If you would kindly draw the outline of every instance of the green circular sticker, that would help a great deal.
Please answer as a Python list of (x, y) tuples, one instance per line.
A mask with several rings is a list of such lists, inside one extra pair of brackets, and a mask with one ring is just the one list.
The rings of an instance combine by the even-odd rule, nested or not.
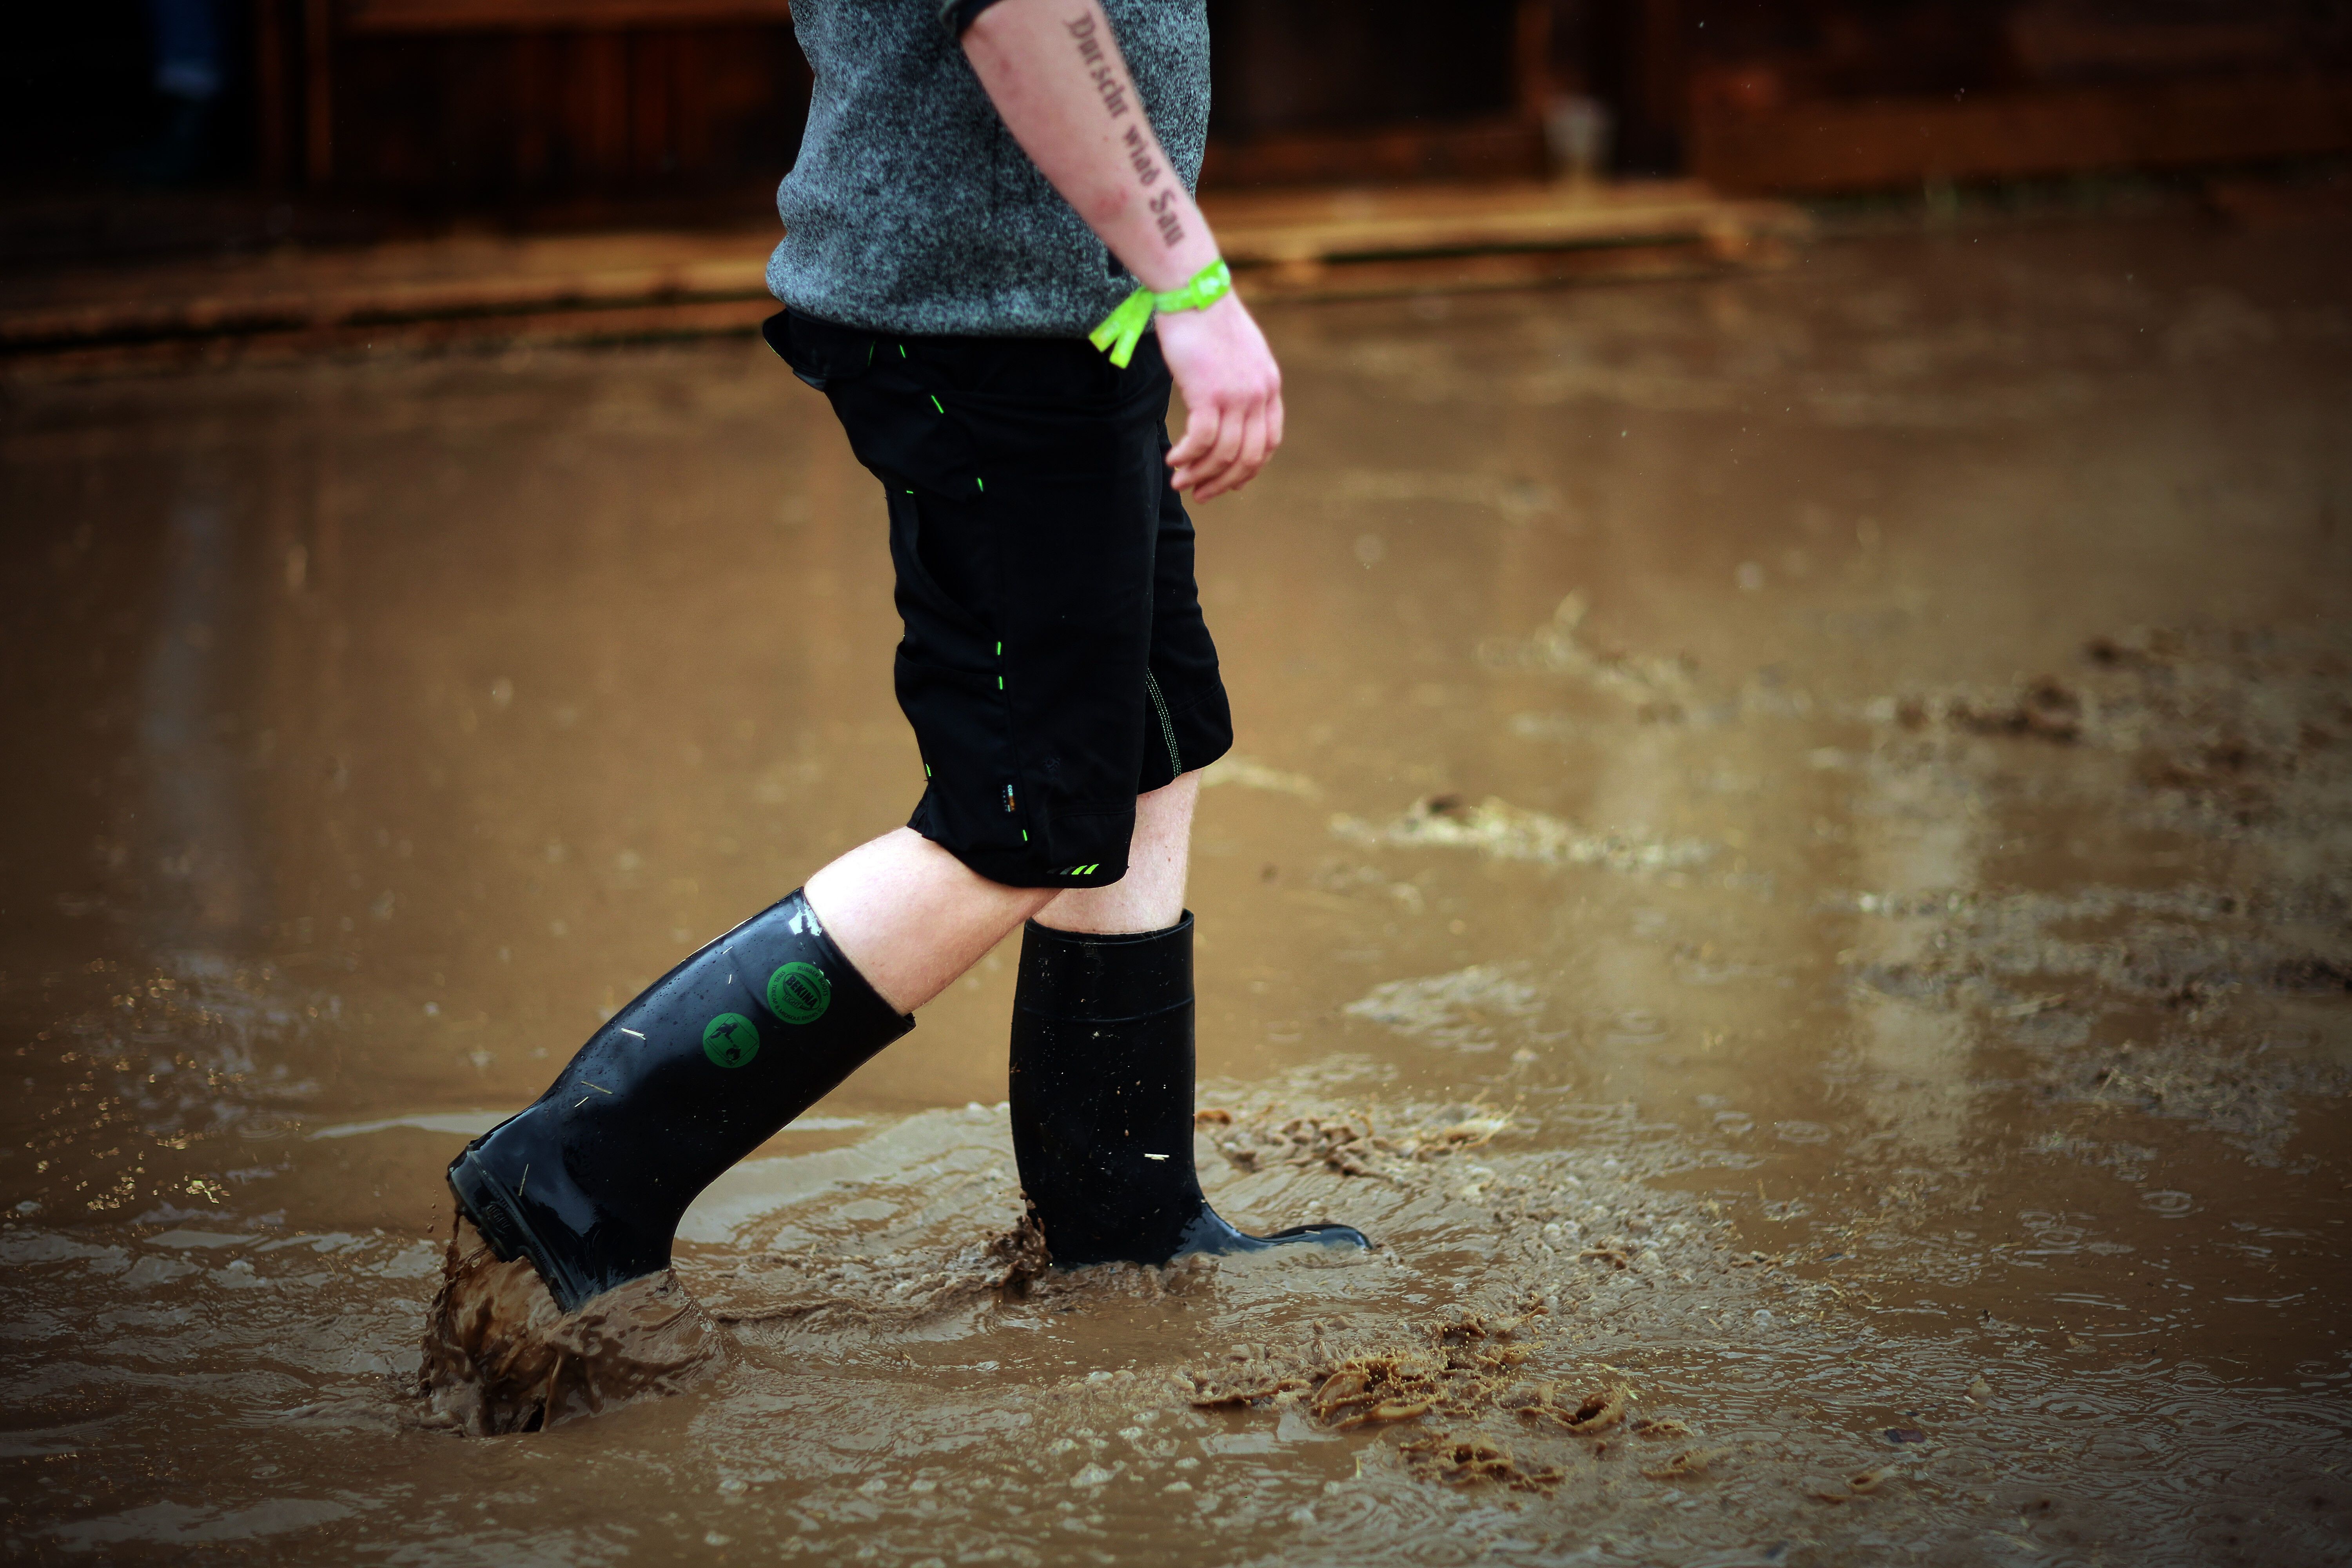
[(820, 968), (808, 963), (795, 962), (778, 967), (768, 979), (765, 998), (772, 1011), (785, 1023), (802, 1026), (813, 1022), (825, 1013), (830, 1002), (830, 984)]
[(740, 1014), (722, 1013), (710, 1019), (703, 1031), (702, 1043), (706, 1054), (716, 1066), (730, 1068), (747, 1065), (756, 1055), (759, 1048), (758, 1031), (752, 1020)]

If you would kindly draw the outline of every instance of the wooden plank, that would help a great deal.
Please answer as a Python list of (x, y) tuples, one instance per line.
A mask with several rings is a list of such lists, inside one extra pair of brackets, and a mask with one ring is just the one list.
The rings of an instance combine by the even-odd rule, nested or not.
[(591, 33), (576, 40), (576, 68), (581, 88), (586, 96), (587, 132), (584, 163), (593, 178), (604, 182), (625, 180), (629, 172), (631, 121), (629, 110), (629, 54), (625, 39), (612, 32)]
[(551, 59), (552, 40), (543, 34), (526, 34), (512, 40), (514, 144), (511, 163), (516, 183), (526, 190), (538, 188), (547, 177), (551, 153), (549, 126), (554, 113), (554, 97), (550, 85), (555, 71)]
[(1576, 249), (1418, 257), (1378, 260), (1310, 263), (1247, 269), (1239, 276), (1246, 298), (1252, 301), (1329, 301), (1549, 288), (1583, 284), (1652, 281), (1719, 276), (1732, 270), (1782, 266), (1790, 258), (1787, 248), (1774, 244), (1730, 252), (1701, 238)]
[(1552, 80), (1551, 61), (1555, 16), (1552, 0), (1517, 0), (1514, 16), (1512, 68), (1515, 109), (1519, 120), (1538, 127), (1556, 88)]
[(2352, 148), (2352, 75), (2312, 72), (2036, 91), (1954, 101), (1938, 98), (1803, 103), (1754, 112), (1707, 107), (1695, 122), (1693, 172), (1726, 190), (1794, 194), (1898, 188), (1932, 179), (1977, 180), (2142, 168), (2181, 167), (2332, 153)]
[(97, 374), (297, 363), (324, 354), (433, 352), (458, 345), (516, 343), (551, 346), (644, 342), (719, 336), (754, 337), (760, 322), (775, 309), (772, 300), (675, 303), (627, 308), (559, 310), (261, 330), (239, 335), (188, 336), (137, 341), (80, 342), (36, 355), (0, 353), (0, 374), (10, 380), (73, 379)]
[(631, 39), (626, 64), (629, 175), (635, 180), (654, 180), (669, 172), (676, 160), (672, 109), (676, 34), (656, 34)]
[[(467, 235), (343, 249), (287, 250), (199, 262), (0, 277), (0, 356), (45, 357), (107, 345), (160, 345), (274, 336), (283, 341), (382, 342), (509, 331), (518, 319), (563, 316), (583, 331), (603, 321), (649, 331), (665, 319), (738, 322), (770, 310), (764, 268), (776, 231), (766, 224), (730, 233), (618, 233), (500, 239)], [(1486, 189), (1247, 194), (1210, 198), (1207, 211), (1254, 297), (1339, 298), (1673, 275), (1773, 263), (1804, 227), (1802, 216), (1778, 203), (1721, 201), (1691, 182), (1591, 190), (1529, 184)]]
[(305, 169), (310, 185), (321, 188), (331, 181), (334, 174), (332, 48), (334, 40), (331, 0), (306, 0), (304, 10), (305, 81)]
[(79, 270), (42, 284), (25, 279), (0, 300), (0, 351), (23, 351), (82, 342), (132, 342), (389, 324), (433, 320), (736, 301), (766, 302), (765, 263), (775, 235), (764, 228), (730, 236), (607, 235), (519, 240), (454, 239), (394, 242), (354, 251), (263, 255), (227, 268), (215, 263), (121, 269), (105, 276)]
[(790, 0), (341, 0), (344, 28), (353, 35), (690, 27), (751, 23), (790, 24)]
[(1777, 204), (1725, 202), (1696, 182), (1655, 182), (1611, 188), (1522, 184), (1477, 188), (1211, 195), (1202, 205), (1229, 261), (1244, 266), (1515, 250), (1550, 250), (1693, 241), (1736, 249), (1749, 237), (1767, 233), (1790, 238), (1805, 231), (1802, 215)]
[(286, 43), (286, 15), (283, 0), (257, 0), (253, 18), (254, 75), (257, 101), (256, 124), (256, 160), (262, 184), (272, 191), (282, 188), (289, 182), (292, 115), (292, 79), (289, 69)]

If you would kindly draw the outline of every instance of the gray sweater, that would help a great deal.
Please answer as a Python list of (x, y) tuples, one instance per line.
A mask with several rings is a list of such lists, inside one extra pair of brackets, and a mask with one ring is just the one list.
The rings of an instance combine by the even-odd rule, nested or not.
[[(937, 0), (795, 0), (793, 23), (815, 79), (799, 159), (779, 190), (778, 206), (787, 232), (767, 267), (768, 289), (791, 309), (846, 325), (901, 332), (1013, 336), (1083, 336), (1136, 285), (1013, 140), (978, 82)], [(1206, 0), (1103, 0), (1150, 121), (1188, 190), (1198, 177), (1210, 105)]]

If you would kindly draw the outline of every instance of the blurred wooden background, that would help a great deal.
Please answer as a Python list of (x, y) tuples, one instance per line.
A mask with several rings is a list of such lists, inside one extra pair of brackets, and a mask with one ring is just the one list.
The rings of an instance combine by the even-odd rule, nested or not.
[[(1580, 158), (1602, 174), (1698, 176), (1731, 192), (1809, 194), (2336, 155), (2352, 147), (2352, 0), (1210, 0), (1217, 93), (1206, 184), (1212, 188), (1537, 178)], [(307, 224), (356, 212), (538, 227), (745, 218), (792, 163), (810, 86), (785, 0), (213, 0), (226, 44), (227, 82), (194, 187), (292, 203)], [(0, 121), (13, 153), (0, 172), (0, 214), (128, 189), (120, 153), (156, 124), (144, 0), (79, 0), (73, 6), (24, 5), (0, 37)]]

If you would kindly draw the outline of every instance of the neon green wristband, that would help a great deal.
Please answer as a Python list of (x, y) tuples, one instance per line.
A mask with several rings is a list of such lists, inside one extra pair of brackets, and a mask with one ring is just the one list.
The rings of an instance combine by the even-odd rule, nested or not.
[(1181, 288), (1160, 293), (1139, 286), (1089, 333), (1089, 342), (1108, 353), (1114, 367), (1126, 368), (1146, 326), (1155, 313), (1206, 309), (1232, 291), (1232, 276), (1227, 263), (1222, 258), (1209, 264)]

